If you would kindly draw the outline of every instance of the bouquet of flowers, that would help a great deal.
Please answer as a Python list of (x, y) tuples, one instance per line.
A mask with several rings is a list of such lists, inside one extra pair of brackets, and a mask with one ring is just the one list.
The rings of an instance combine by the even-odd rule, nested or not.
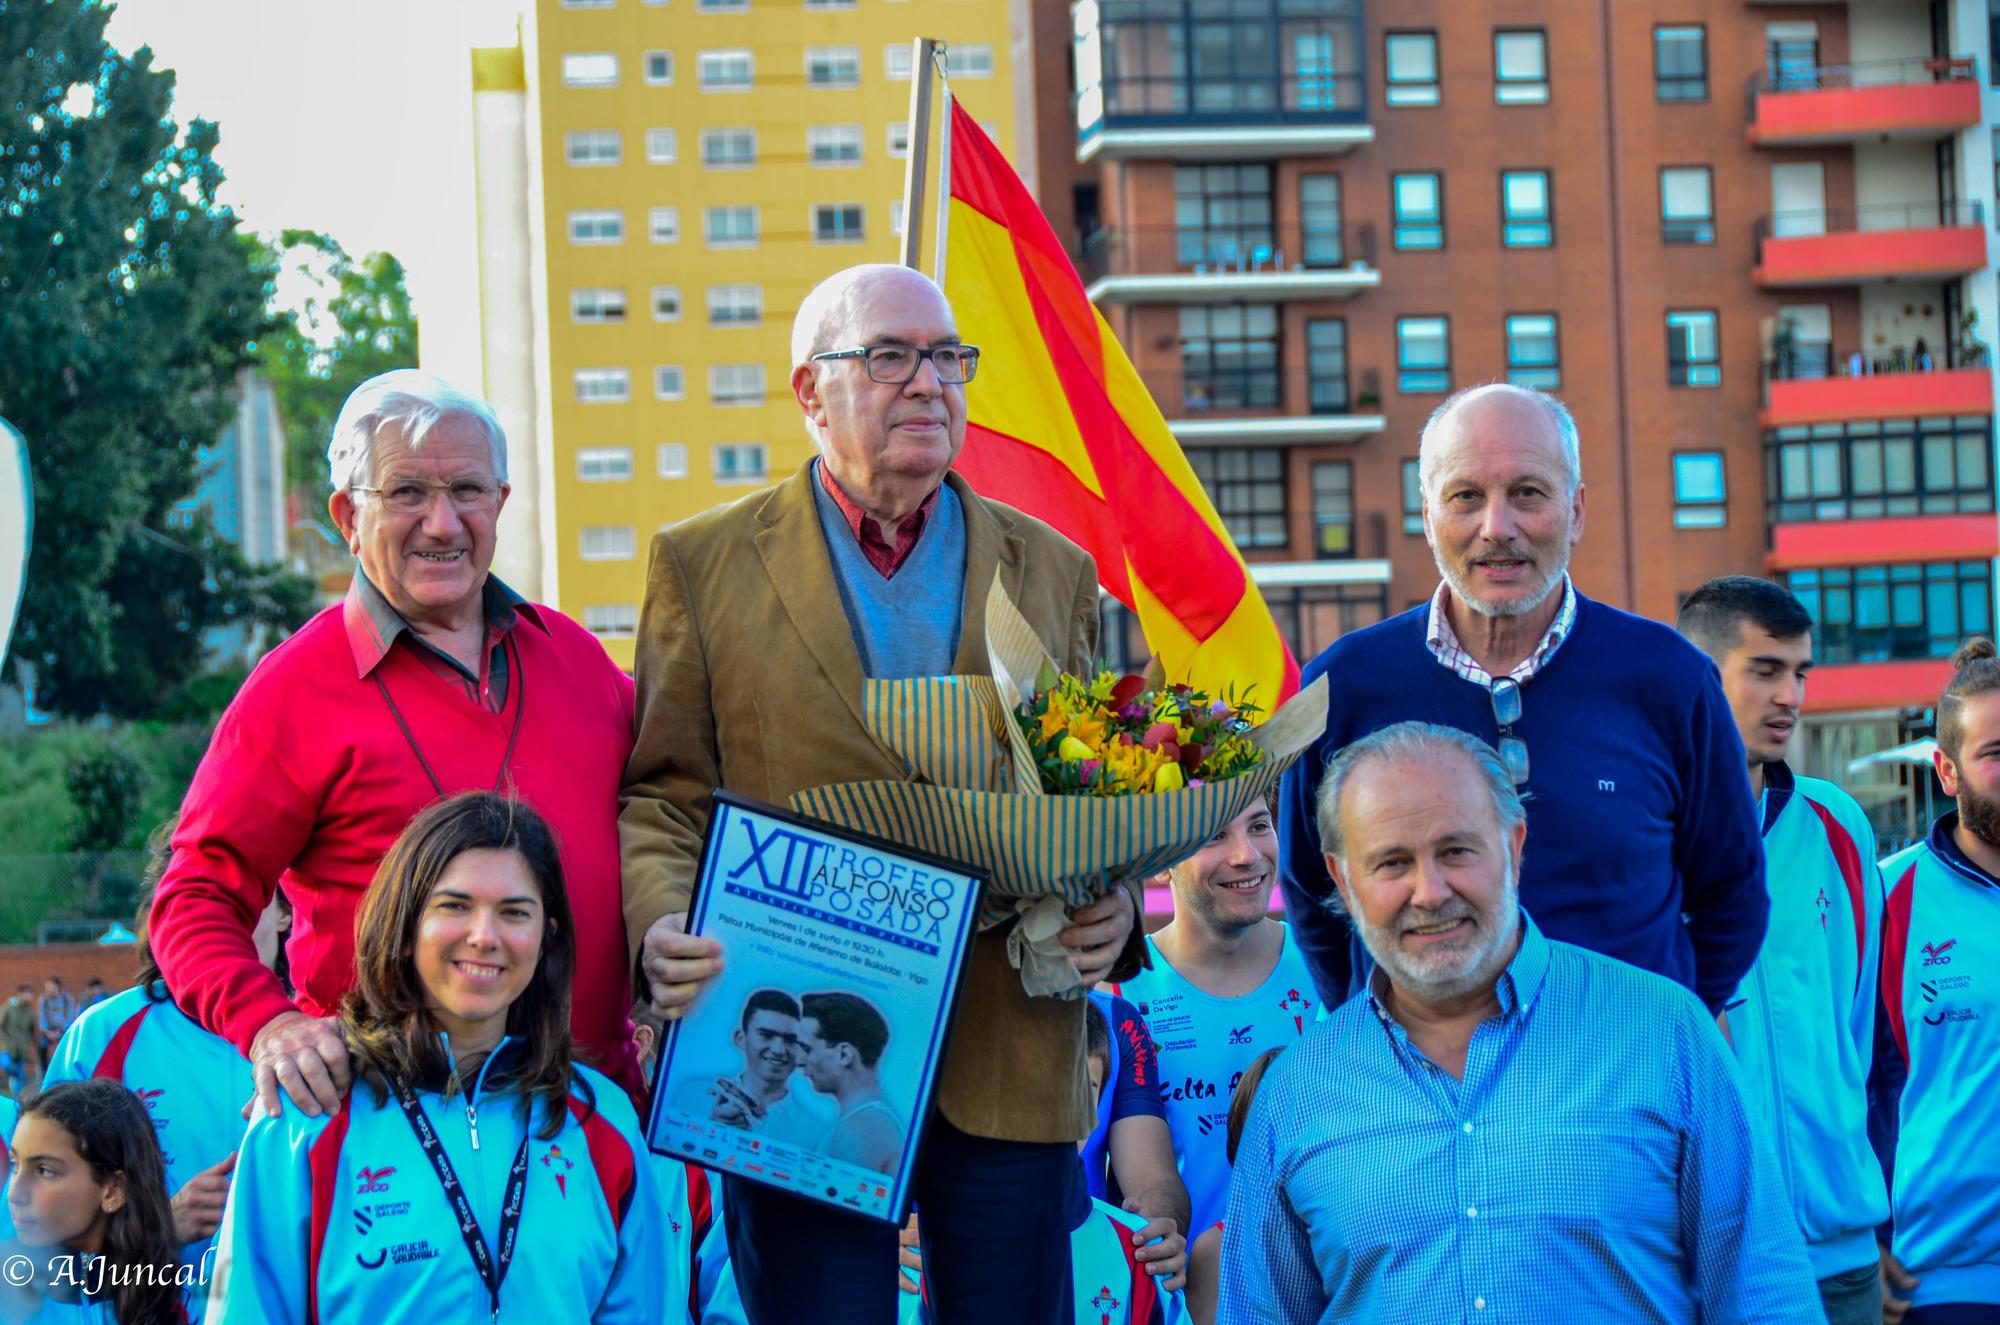
[(1273, 787), (1285, 767), (1325, 730), (1326, 682), (1321, 677), (1259, 724), (1249, 702), (1163, 683), (1155, 668), (1142, 677), (1064, 675), (1001, 587), (997, 576), (987, 598), (986, 633), (991, 675), (865, 682), (862, 714), (873, 735), (908, 765), (910, 780), (847, 783), (814, 788), (791, 797), (792, 808), (815, 818), (962, 863), (987, 879), (980, 923), (988, 928), (1019, 916), (1008, 950), (1029, 994), (1080, 998), (1084, 992), (1056, 937), (1069, 913), (1125, 880), (1147, 877), (1185, 859)]

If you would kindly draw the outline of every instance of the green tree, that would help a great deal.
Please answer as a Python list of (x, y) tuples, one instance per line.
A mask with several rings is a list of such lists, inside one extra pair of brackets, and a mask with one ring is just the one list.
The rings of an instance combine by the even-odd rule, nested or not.
[[(204, 120), (174, 121), (172, 74), (154, 69), (149, 49), (121, 55), (103, 38), (109, 7), (86, 0), (0, 0), (0, 409), (28, 438), (37, 511), (27, 590), (6, 677), (29, 665), (41, 706), (78, 716), (143, 707), (182, 677), (188, 655), (156, 663), (146, 678), (120, 673), (184, 623), (179, 616), (195, 603), (205, 622), (234, 610), (224, 586), (241, 577), (210, 537), (190, 539), (167, 528), (167, 511), (196, 487), (199, 449), (214, 439), (232, 412), (231, 389), (237, 371), (255, 360), (272, 274), (261, 248), (238, 233), (236, 217), (217, 202), (216, 126)], [(177, 596), (132, 598), (125, 588), (170, 556), (158, 537), (203, 560), (198, 585)]]
[[(281, 326), (260, 345), (264, 371), (276, 388), (288, 442), (287, 479), (292, 487), (321, 490), (325, 477), (326, 447), (343, 401), (358, 384), (380, 373), (417, 364), (417, 323), (411, 308), (403, 265), (389, 253), (374, 252), (357, 261), (332, 237), (320, 231), (284, 230), (268, 256), (271, 264), (297, 279), (281, 281), (279, 288), (295, 287), (306, 291), (296, 307), (280, 308)], [(324, 522), (328, 517), (317, 501), (304, 504)]]
[(76, 811), (71, 831), (71, 847), (74, 851), (100, 853), (119, 849), (132, 834), (149, 776), (134, 755), (108, 743), (77, 751), (65, 766), (64, 782)]

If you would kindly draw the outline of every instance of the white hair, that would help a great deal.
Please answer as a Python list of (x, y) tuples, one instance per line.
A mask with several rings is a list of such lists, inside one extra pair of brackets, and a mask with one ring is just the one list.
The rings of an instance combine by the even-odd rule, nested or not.
[(454, 387), (439, 376), (417, 369), (396, 369), (372, 377), (354, 389), (343, 404), (327, 448), (329, 480), (336, 492), (373, 481), (372, 455), (374, 436), (386, 426), (396, 425), (405, 444), (414, 452), (437, 426), (446, 419), (465, 418), (479, 425), (489, 440), (494, 476), (503, 484), (508, 482), (506, 436), (490, 403)]
[(1445, 425), (1460, 408), (1493, 395), (1503, 395), (1532, 402), (1545, 410), (1557, 434), (1569, 497), (1574, 498), (1581, 485), (1580, 446), (1578, 432), (1572, 415), (1562, 401), (1542, 391), (1504, 382), (1492, 382), (1461, 389), (1446, 398), (1429, 416), (1420, 435), (1419, 462), (1420, 486), (1427, 500), (1435, 495), (1434, 483), (1437, 477), (1437, 457), (1446, 444)]
[[(791, 336), (791, 360), (794, 371), (817, 354), (844, 347), (833, 345), (833, 339), (851, 325), (856, 292), (865, 282), (894, 273), (918, 279), (936, 290), (940, 301), (948, 304), (942, 290), (922, 272), (895, 264), (859, 264), (842, 270), (816, 285), (801, 302), (794, 318)], [(817, 427), (808, 416), (803, 425), (816, 446), (822, 445)]]

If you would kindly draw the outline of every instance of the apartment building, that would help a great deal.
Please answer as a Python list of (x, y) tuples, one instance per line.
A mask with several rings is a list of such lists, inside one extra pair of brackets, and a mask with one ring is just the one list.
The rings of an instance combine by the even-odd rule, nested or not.
[(486, 388), (510, 430), (514, 496), (503, 518), (498, 574), (584, 622), (630, 668), (649, 539), (661, 527), (791, 474), (811, 453), (789, 385), (789, 324), (802, 297), (819, 279), (855, 262), (897, 260), (908, 137), (912, 36), (948, 39), (954, 84), (1005, 151), (1013, 147), (1015, 81), (1008, 6), (967, 0), (534, 0), (517, 47), (473, 52)]
[[(1588, 522), (1573, 568), (1583, 592), (1663, 620), (1704, 579), (1726, 572), (1766, 574), (1795, 588), (1822, 625), (1801, 761), (1832, 774), (1922, 723), (1961, 635), (1993, 629), (1995, 552), (1993, 400), (1995, 89), (1987, 5), (1975, 3), (1550, 0), (1030, 0), (1038, 123), (1024, 147), (1044, 208), (1166, 414), (1300, 655), (1425, 598), (1438, 579), (1421, 528), (1415, 457), (1422, 422), (1451, 389), (1498, 379), (1549, 389), (1569, 402), (1581, 430)], [(1881, 822), (1908, 824), (1908, 793), (1880, 774)], [(1112, 636), (1140, 652), (1127, 620), (1111, 612)]]

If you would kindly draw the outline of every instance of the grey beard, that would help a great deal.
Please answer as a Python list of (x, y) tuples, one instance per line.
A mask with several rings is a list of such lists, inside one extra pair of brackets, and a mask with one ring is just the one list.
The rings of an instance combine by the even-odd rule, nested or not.
[(1435, 565), (1455, 598), (1479, 615), (1506, 618), (1529, 615), (1543, 606), (1551, 595), (1560, 589), (1568, 570), (1570, 545), (1565, 537), (1560, 561), (1550, 574), (1544, 584), (1531, 598), (1492, 604), (1474, 595), (1436, 547), (1432, 548)]

